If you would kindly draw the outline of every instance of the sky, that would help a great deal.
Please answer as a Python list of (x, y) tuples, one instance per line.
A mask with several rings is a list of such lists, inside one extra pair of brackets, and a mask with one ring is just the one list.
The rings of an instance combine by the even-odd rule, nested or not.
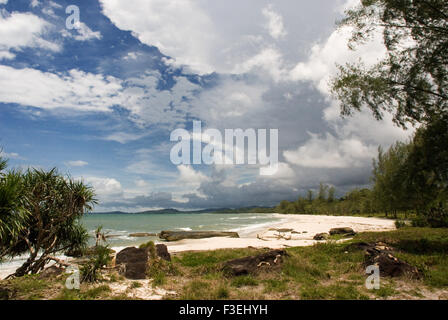
[[(194, 209), (251, 206), (273, 206), (283, 199), (293, 200), (310, 189), (316, 189), (321, 182), (334, 186), (340, 196), (350, 189), (369, 186), (372, 161), (380, 145), (386, 148), (396, 141), (408, 139), (410, 133), (394, 126), (389, 115), (376, 122), (367, 109), (349, 118), (340, 118), (338, 102), (332, 97), (329, 82), (337, 73), (337, 64), (362, 60), (369, 66), (383, 57), (384, 51), (380, 36), (374, 36), (371, 42), (353, 52), (346, 46), (351, 32), (348, 28), (336, 29), (336, 23), (347, 9), (358, 4), (358, 0), (235, 0), (217, 1), (195, 0), (53, 0), (0, 0), (0, 145), (11, 168), (59, 168), (60, 172), (82, 180), (95, 188), (99, 201), (95, 211), (118, 210), (132, 212), (161, 208)], [(184, 128), (190, 131), (194, 120), (201, 121), (204, 129), (278, 129), (279, 168), (275, 174), (268, 176), (259, 175), (259, 165), (175, 165), (170, 160), (170, 151), (175, 144), (169, 137), (173, 129)], [(74, 11), (66, 10), (71, 4), (79, 7), (80, 21), (73, 30), (65, 23)]]

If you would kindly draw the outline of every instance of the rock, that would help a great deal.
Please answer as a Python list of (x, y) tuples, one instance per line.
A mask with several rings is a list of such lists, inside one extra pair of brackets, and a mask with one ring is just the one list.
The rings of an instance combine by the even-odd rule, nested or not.
[(222, 270), (226, 273), (233, 276), (252, 274), (256, 273), (263, 269), (272, 268), (278, 266), (282, 263), (282, 257), (287, 255), (286, 250), (271, 250), (271, 251), (261, 254), (254, 256), (250, 256), (242, 258), (231, 260), (224, 263)]
[(339, 228), (333, 228), (329, 231), (330, 235), (339, 235), (352, 236), (356, 235), (356, 233), (352, 228), (346, 227), (343, 227)]
[(351, 244), (346, 247), (349, 250), (365, 250), (365, 261), (364, 263), (365, 267), (372, 265), (377, 265), (380, 271), (380, 275), (386, 277), (398, 277), (404, 275), (410, 276), (412, 278), (420, 278), (420, 273), (417, 268), (399, 259), (392, 254), (395, 249), (383, 243), (368, 243), (363, 242), (359, 243), (355, 243)]
[(329, 234), (327, 233), (320, 233), (316, 234), (313, 238), (313, 240), (327, 240), (329, 238)]
[(121, 272), (126, 278), (135, 280), (140, 279), (146, 279), (146, 272), (148, 265), (148, 259), (149, 259), (147, 250), (133, 247), (127, 247), (119, 252), (116, 256), (116, 265), (122, 265), (123, 267), (121, 270)]
[(388, 252), (374, 250), (376, 251), (368, 251), (366, 255), (367, 256), (365, 264), (366, 266), (371, 265), (377, 265), (380, 271), (380, 275), (386, 277), (397, 277), (405, 275), (409, 276), (412, 278), (419, 278), (419, 272), (417, 268), (397, 258)]
[(163, 244), (158, 244), (154, 247), (156, 247), (156, 252), (157, 256), (164, 260), (169, 261), (171, 261), (171, 257), (169, 252), (167, 246)]
[(197, 239), (217, 237), (226, 237), (239, 238), (238, 233), (234, 232), (230, 232), (208, 231), (162, 231), (159, 235), (160, 238), (169, 241), (176, 241), (186, 239)]
[(157, 234), (153, 233), (133, 233), (128, 235), (130, 236), (128, 237), (150, 237), (157, 236)]
[(53, 265), (45, 269), (39, 274), (39, 278), (42, 279), (56, 277), (62, 274), (65, 270), (64, 268), (56, 266), (57, 265)]

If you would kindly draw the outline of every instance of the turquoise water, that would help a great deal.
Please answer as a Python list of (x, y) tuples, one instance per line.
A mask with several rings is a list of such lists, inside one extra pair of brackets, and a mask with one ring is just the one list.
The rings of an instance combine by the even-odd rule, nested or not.
[(97, 226), (103, 226), (103, 230), (109, 235), (108, 242), (112, 247), (123, 246), (137, 245), (150, 240), (158, 240), (158, 237), (151, 237), (139, 238), (129, 237), (129, 234), (142, 232), (149, 233), (158, 233), (163, 230), (208, 231), (236, 231), (243, 236), (257, 229), (280, 221), (280, 219), (272, 214), (256, 214), (252, 213), (228, 214), (203, 213), (199, 214), (186, 214), (90, 214), (84, 217), (82, 221), (84, 225), (92, 236)]

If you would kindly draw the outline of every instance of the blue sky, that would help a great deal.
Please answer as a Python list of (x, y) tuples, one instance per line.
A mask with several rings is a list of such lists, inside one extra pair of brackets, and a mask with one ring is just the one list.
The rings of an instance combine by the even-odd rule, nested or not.
[[(342, 17), (344, 9), (357, 4), (357, 0), (325, 0), (311, 1), (279, 0), (217, 1), (195, 0), (170, 1), (162, 0), (92, 0), (86, 1), (0, 0), (0, 143), (11, 167), (22, 168), (35, 167), (48, 169), (55, 167), (94, 186), (101, 201), (97, 211), (115, 210), (134, 211), (166, 207), (186, 209), (259, 205), (274, 205), (282, 199), (292, 199), (323, 182), (336, 186), (340, 194), (350, 188), (368, 185), (371, 161), (379, 145), (387, 146), (397, 140), (404, 140), (410, 134), (393, 126), (387, 118), (382, 122), (374, 121), (367, 111), (348, 119), (339, 118), (337, 101), (332, 100), (328, 86), (329, 79), (336, 74), (336, 64), (361, 58), (368, 64), (380, 59), (385, 50), (378, 38), (355, 53), (347, 49), (348, 30), (335, 30), (335, 22)], [(193, 120), (201, 120), (206, 128), (279, 129), (279, 166), (276, 176), (264, 177), (259, 175), (257, 165), (176, 166), (170, 162), (170, 132), (177, 128), (191, 128)], [(66, 7), (74, 4), (80, 8), (80, 29), (66, 29)]]

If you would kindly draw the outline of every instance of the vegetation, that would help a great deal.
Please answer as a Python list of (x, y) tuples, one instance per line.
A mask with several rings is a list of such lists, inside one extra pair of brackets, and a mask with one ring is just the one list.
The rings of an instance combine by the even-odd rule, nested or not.
[[(13, 276), (21, 276), (31, 273), (38, 273), (54, 255), (59, 252), (69, 253), (79, 251), (86, 247), (88, 236), (87, 232), (79, 222), (83, 214), (90, 211), (96, 202), (93, 190), (83, 183), (61, 175), (54, 169), (49, 171), (30, 169), (24, 172), (12, 171), (0, 174), (0, 257), (12, 257), (26, 253), (30, 255), (21, 267), (16, 270)], [(4, 170), (5, 164), (2, 160), (1, 165)]]
[(96, 245), (93, 249), (93, 253), (90, 258), (88, 262), (82, 265), (80, 269), (81, 273), (81, 282), (97, 282), (99, 279), (99, 271), (104, 267), (108, 265), (112, 260), (111, 251), (107, 245), (106, 246), (100, 245)]
[(346, 12), (346, 16), (339, 25), (353, 28), (350, 48), (356, 50), (357, 45), (370, 41), (375, 33), (382, 33), (383, 41), (386, 48), (386, 54), (383, 60), (370, 67), (366, 67), (362, 62), (340, 66), (340, 73), (333, 81), (333, 92), (341, 102), (342, 115), (349, 115), (365, 106), (371, 109), (376, 119), (382, 119), (384, 111), (392, 113), (396, 124), (406, 128), (408, 123), (430, 124), (446, 114), (448, 106), (448, 3), (444, 0), (427, 0), (423, 1), (403, 0), (363, 0), (359, 6)]
[(438, 138), (433, 140), (434, 135), (442, 136), (448, 142), (448, 122), (435, 122), (427, 127), (418, 130), (413, 140), (408, 143), (397, 142), (385, 152), (380, 147), (377, 159), (373, 161), (372, 179), (372, 188), (352, 190), (339, 199), (334, 198), (335, 189), (321, 183), (315, 199), (312, 190), (308, 191), (306, 198), (301, 197), (295, 202), (283, 201), (277, 206), (276, 211), (281, 213), (294, 214), (371, 215), (383, 215), (396, 219), (400, 216), (405, 219), (412, 218), (415, 226), (447, 227), (448, 222), (448, 150)]
[(333, 93), (341, 103), (341, 115), (350, 115), (364, 107), (370, 108), (376, 119), (382, 119), (385, 112), (392, 114), (395, 123), (405, 129), (409, 124), (420, 125), (411, 143), (397, 143), (385, 153), (380, 149), (378, 159), (374, 162), (372, 199), (375, 211), (391, 212), (396, 216), (398, 211), (406, 212), (414, 210), (417, 215), (419, 225), (448, 226), (448, 150), (446, 146), (448, 135), (448, 3), (443, 0), (432, 0), (418, 1), (366, 0), (354, 9), (346, 11), (346, 17), (339, 25), (351, 27), (353, 31), (349, 47), (356, 51), (356, 46), (371, 40), (374, 33), (382, 31), (383, 41), (386, 48), (385, 58), (373, 66), (367, 67), (361, 62), (338, 67), (340, 71), (332, 84)]

